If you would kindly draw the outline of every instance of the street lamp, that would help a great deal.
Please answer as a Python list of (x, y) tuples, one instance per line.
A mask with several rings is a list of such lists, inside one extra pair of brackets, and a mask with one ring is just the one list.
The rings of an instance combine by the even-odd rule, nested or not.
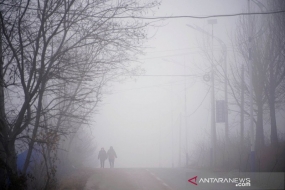
[[(225, 134), (226, 144), (227, 144), (229, 137), (228, 139), (229, 134), (228, 119), (228, 98), (227, 87), (228, 83), (227, 70), (227, 47), (225, 43), (219, 38), (215, 36), (212, 35), (212, 34), (205, 31), (199, 27), (197, 26), (192, 26), (187, 24), (187, 26), (188, 26), (200, 32), (209, 36), (212, 36), (215, 40), (219, 42), (222, 47), (222, 49), (224, 57), (224, 83), (225, 95), (224, 108), (224, 112), (221, 113), (224, 115), (220, 115), (223, 119), (221, 120), (225, 122)], [(210, 81), (210, 76), (206, 75), (204, 77), (205, 82), (206, 81)], [(217, 118), (219, 117), (219, 113), (217, 113)]]
[[(251, 146), (250, 159), (251, 171), (254, 172), (255, 170), (255, 144), (254, 133), (253, 116), (253, 89), (252, 72), (252, 51), (251, 47), (252, 43), (252, 37), (250, 29), (248, 34), (249, 38), (249, 75), (250, 83), (249, 81), (250, 95), (250, 126)], [(248, 0), (248, 13), (250, 13), (250, 0)], [(249, 17), (249, 28), (251, 28), (250, 24), (250, 14)]]
[(214, 37), (213, 32), (213, 25), (218, 23), (216, 19), (211, 19), (207, 22), (212, 25), (212, 53), (211, 70), (211, 89), (212, 87), (211, 94), (211, 145), (212, 143), (211, 152), (211, 158), (210, 163), (212, 168), (213, 167), (215, 166), (215, 162), (216, 140), (216, 129), (215, 112), (215, 94), (214, 87), (215, 83), (214, 78), (215, 80), (214, 71), (214, 49), (213, 51), (214, 45), (213, 47), (214, 42), (213, 37)]

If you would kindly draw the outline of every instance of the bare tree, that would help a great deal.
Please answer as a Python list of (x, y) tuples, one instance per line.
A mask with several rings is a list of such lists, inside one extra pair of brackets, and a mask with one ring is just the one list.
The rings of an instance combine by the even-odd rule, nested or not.
[[(236, 33), (236, 42), (234, 56), (234, 60), (230, 67), (231, 74), (229, 77), (229, 86), (231, 91), (232, 103), (236, 104), (241, 108), (241, 103), (240, 99), (241, 93), (241, 74), (240, 69), (242, 64), (246, 65), (245, 66), (245, 78), (244, 87), (245, 97), (244, 101), (245, 105), (244, 112), (249, 117), (249, 104), (250, 106), (249, 97), (250, 92), (249, 85), (249, 64), (252, 64), (253, 87), (254, 101), (254, 108), (255, 116), (254, 121), (256, 128), (256, 132), (255, 136), (256, 140), (256, 147), (260, 148), (264, 146), (264, 137), (263, 124), (264, 106), (266, 101), (264, 84), (266, 79), (265, 76), (266, 68), (266, 64), (261, 56), (264, 49), (262, 48), (264, 43), (264, 35), (260, 35), (263, 28), (259, 26), (261, 26), (261, 18), (257, 16), (251, 16), (251, 18), (246, 17), (242, 17), (237, 28)], [(252, 61), (249, 63), (249, 56), (251, 56)], [(251, 40), (251, 49), (250, 47), (249, 36)]]
[[(247, 106), (244, 111), (248, 115), (247, 109), (249, 104), (248, 100), (249, 90), (248, 82), (249, 78), (248, 73), (249, 72), (248, 65), (248, 57), (249, 49), (248, 34), (251, 34), (251, 50), (253, 73), (254, 106), (256, 115), (255, 125), (256, 123), (256, 146), (258, 150), (264, 146), (264, 133), (263, 128), (264, 116), (269, 116), (271, 123), (271, 133), (270, 137), (271, 141), (271, 145), (275, 146), (278, 145), (277, 127), (275, 109), (280, 109), (282, 105), (280, 104), (284, 96), (284, 88), (283, 88), (285, 72), (284, 57), (284, 17), (283, 12), (279, 14), (277, 14), (258, 16), (252, 16), (249, 25), (248, 22), (249, 19), (245, 17), (240, 20), (240, 24), (237, 31), (237, 49), (239, 53), (235, 61), (231, 66), (231, 70), (232, 72), (230, 85), (235, 102), (240, 106), (239, 96), (241, 87), (240, 80), (240, 68), (239, 66), (241, 62), (246, 63), (246, 67), (245, 100)], [(278, 9), (284, 6), (283, 1), (273, 1), (266, 4), (267, 9)]]
[[(124, 0), (116, 2), (105, 0), (66, 0), (44, 1), (25, 0), (17, 2), (1, 2), (0, 22), (1, 26), (1, 79), (0, 91), (1, 137), (1, 159), (10, 178), (17, 174), (16, 157), (17, 149), (16, 145), (19, 140), (27, 143), (29, 149), (23, 171), (27, 172), (33, 148), (36, 143), (46, 144), (48, 154), (52, 149), (51, 143), (58, 143), (58, 137), (70, 134), (75, 128), (87, 120), (90, 112), (94, 110), (101, 97), (100, 90), (105, 83), (122, 73), (127, 72), (127, 67), (130, 62), (135, 59), (136, 54), (141, 52), (142, 44), (147, 37), (145, 27), (149, 24), (133, 17), (144, 14), (148, 10), (157, 6), (158, 2), (151, 2), (141, 3), (134, 0)], [(54, 141), (48, 141), (43, 139), (48, 134), (53, 134)]]
[[(265, 21), (268, 25), (267, 39), (266, 44), (266, 49), (264, 58), (268, 62), (267, 75), (267, 80), (265, 84), (266, 92), (267, 99), (270, 112), (271, 130), (271, 135), (270, 137), (272, 146), (277, 146), (278, 144), (277, 126), (276, 117), (276, 109), (281, 106), (280, 103), (284, 96), (285, 92), (282, 86), (285, 81), (285, 53), (284, 55), (285, 47), (285, 40), (284, 42), (285, 35), (284, 14), (276, 14), (269, 17), (268, 16), (266, 21)], [(268, 3), (268, 7), (275, 10), (285, 8), (285, 4), (284, 1), (273, 1)]]

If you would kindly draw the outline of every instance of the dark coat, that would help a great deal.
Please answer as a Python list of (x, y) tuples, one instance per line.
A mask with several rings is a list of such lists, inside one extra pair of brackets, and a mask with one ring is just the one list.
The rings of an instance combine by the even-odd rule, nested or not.
[(116, 152), (115, 152), (113, 148), (110, 148), (107, 153), (108, 157), (110, 160), (115, 160), (113, 159), (117, 158)]
[(105, 150), (100, 150), (99, 152), (98, 159), (102, 160), (106, 160), (107, 159), (107, 155)]

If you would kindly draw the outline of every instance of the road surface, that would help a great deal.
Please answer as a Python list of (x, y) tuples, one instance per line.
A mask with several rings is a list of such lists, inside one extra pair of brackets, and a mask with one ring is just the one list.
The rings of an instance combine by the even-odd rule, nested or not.
[(122, 168), (115, 168), (113, 169), (107, 168), (103, 169), (96, 169), (91, 177), (87, 181), (85, 186), (85, 190), (203, 190), (217, 190), (215, 189), (224, 190), (241, 190), (258, 189), (262, 189), (255, 186), (247, 187), (236, 187), (235, 184), (215, 183), (217, 184), (199, 183), (196, 185), (191, 183), (187, 180), (196, 176), (203, 177), (201, 176), (206, 176), (209, 178), (220, 178), (218, 177), (228, 178), (233, 177), (230, 172), (225, 174), (225, 173), (201, 171), (197, 170), (192, 170), (184, 168), (128, 168), (130, 169)]
[(88, 180), (85, 187), (85, 190), (152, 190), (150, 189), (157, 190), (173, 190), (169, 186), (160, 179), (156, 178), (148, 169), (119, 169), (121, 168), (115, 169), (106, 168), (104, 169), (97, 169), (94, 173)]
[[(108, 168), (103, 169), (99, 168), (101, 169), (96, 169), (94, 173), (88, 180), (85, 187), (85, 190), (197, 190), (202, 189), (188, 182), (188, 180), (194, 175), (198, 175), (198, 171), (180, 168), (148, 168), (150, 169), (142, 168), (129, 168), (131, 169), (116, 168), (112, 169)], [(219, 189), (225, 189), (224, 187)]]

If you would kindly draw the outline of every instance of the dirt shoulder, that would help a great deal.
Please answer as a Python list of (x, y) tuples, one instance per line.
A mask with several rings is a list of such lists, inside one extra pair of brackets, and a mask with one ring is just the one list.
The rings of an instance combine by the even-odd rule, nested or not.
[(57, 189), (58, 190), (83, 190), (85, 186), (87, 181), (94, 173), (96, 169), (84, 168), (82, 168), (75, 171), (71, 174), (69, 176), (65, 177), (64, 178), (60, 180), (59, 185)]

